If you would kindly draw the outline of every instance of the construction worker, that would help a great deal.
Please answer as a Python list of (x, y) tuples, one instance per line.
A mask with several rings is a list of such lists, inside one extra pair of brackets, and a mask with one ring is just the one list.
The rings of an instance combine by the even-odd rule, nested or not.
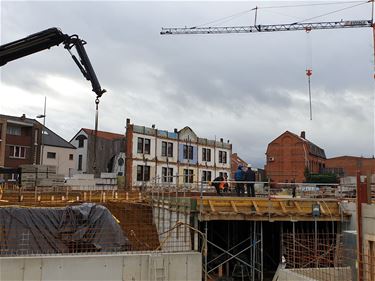
[(252, 168), (251, 164), (248, 164), (247, 167), (247, 169), (245, 173), (245, 179), (247, 190), (247, 196), (250, 197), (255, 197), (255, 190), (254, 186), (255, 178), (255, 173), (252, 169)]
[(224, 189), (225, 181), (224, 177), (220, 175), (221, 176), (216, 177), (212, 182), (212, 185), (215, 187), (216, 191), (219, 196), (223, 196), (223, 194), (221, 193)]
[(244, 179), (245, 175), (243, 170), (243, 166), (240, 164), (238, 167), (238, 168), (234, 175), (234, 178), (236, 182), (236, 190), (237, 196), (243, 196), (244, 194)]

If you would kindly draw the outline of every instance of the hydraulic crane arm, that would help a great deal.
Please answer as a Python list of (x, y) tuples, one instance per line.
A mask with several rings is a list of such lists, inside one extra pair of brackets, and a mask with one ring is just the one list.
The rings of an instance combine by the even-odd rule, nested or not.
[(250, 33), (263, 32), (286, 31), (293, 31), (302, 30), (306, 31), (324, 29), (354, 28), (373, 27), (373, 24), (371, 20), (354, 20), (352, 21), (344, 21), (326, 22), (304, 23), (281, 24), (271, 25), (238, 26), (218, 27), (204, 27), (166, 28), (162, 28), (160, 34), (163, 35), (191, 34), (215, 34), (238, 33)]
[(77, 35), (70, 36), (61, 32), (58, 28), (49, 28), (49, 29), (36, 33), (19, 40), (9, 43), (0, 46), (0, 66), (2, 66), (9, 62), (40, 51), (45, 50), (63, 43), (65, 48), (70, 52), (71, 48), (75, 47), (80, 59), (79, 61), (72, 53), (72, 57), (86, 79), (90, 81), (92, 85), (92, 89), (96, 94), (99, 99), (106, 90), (102, 89), (84, 47), (85, 41), (80, 39)]

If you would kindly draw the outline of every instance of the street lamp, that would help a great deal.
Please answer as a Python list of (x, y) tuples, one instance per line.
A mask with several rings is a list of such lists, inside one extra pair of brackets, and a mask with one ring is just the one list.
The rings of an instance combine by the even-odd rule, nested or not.
[(44, 147), (44, 132), (45, 126), (46, 110), (46, 98), (45, 96), (44, 107), (44, 113), (36, 116), (36, 118), (43, 118), (43, 125), (41, 133), (41, 157), (40, 164), (43, 165), (43, 161)]

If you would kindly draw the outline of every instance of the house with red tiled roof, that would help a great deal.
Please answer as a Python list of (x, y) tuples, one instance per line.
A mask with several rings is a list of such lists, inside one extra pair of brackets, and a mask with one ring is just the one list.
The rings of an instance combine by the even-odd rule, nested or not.
[(273, 181), (277, 183), (291, 182), (293, 179), (297, 182), (303, 182), (305, 179), (304, 172), (307, 167), (310, 173), (320, 173), (325, 168), (326, 158), (325, 151), (321, 148), (310, 141), (306, 139), (306, 135), (304, 131), (302, 131), (300, 136), (291, 132), (287, 131), (268, 144), (266, 155), (266, 166), (265, 164), (266, 175)]
[[(119, 160), (118, 158), (123, 156), (125, 148), (125, 135), (121, 134), (103, 131), (97, 131), (96, 138), (96, 173), (94, 172), (95, 134), (94, 130), (86, 128), (81, 128), (70, 141), (71, 144), (76, 147), (75, 164), (75, 169), (74, 173), (83, 174), (96, 174), (98, 175), (102, 172), (114, 172), (113, 169), (115, 160)], [(123, 163), (125, 159), (122, 161), (117, 161)]]

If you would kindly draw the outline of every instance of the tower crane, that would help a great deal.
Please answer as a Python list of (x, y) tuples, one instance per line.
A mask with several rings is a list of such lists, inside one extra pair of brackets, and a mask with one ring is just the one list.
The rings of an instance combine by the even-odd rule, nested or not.
[[(298, 22), (287, 24), (279, 24), (265, 25), (256, 23), (257, 13), (257, 8), (251, 10), (255, 10), (255, 20), (254, 25), (246, 26), (223, 26), (199, 27), (195, 26), (191, 27), (174, 27), (162, 28), (160, 34), (163, 35), (179, 35), (186, 34), (184, 35), (195, 34), (219, 34), (242, 33), (257, 33), (266, 32), (289, 31), (304, 31), (309, 32), (313, 30), (341, 29), (350, 28), (373, 28), (373, 44), (374, 49), (373, 53), (374, 59), (374, 80), (375, 78), (375, 25), (373, 17), (374, 11), (374, 0), (369, 0), (368, 3), (372, 3), (372, 8), (371, 19), (361, 20), (343, 20), (337, 21), (315, 22)], [(310, 106), (310, 120), (312, 120), (311, 93), (310, 82), (310, 78), (312, 74), (312, 69), (306, 69), (306, 74), (308, 79)]]

